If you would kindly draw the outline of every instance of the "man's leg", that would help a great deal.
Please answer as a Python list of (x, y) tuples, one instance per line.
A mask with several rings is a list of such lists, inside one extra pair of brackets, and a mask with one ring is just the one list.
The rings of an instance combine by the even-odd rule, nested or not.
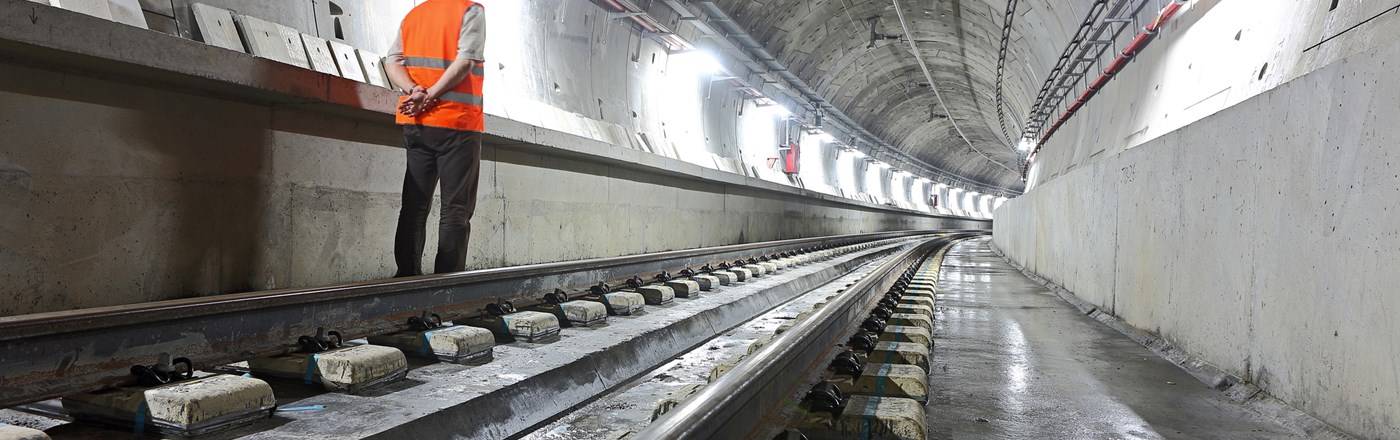
[(476, 206), (481, 154), (482, 133), (477, 132), (449, 131), (440, 151), (438, 165), (442, 188), (438, 253), (435, 260), (435, 273), (455, 272), (464, 270), (470, 231), (470, 221)]
[(438, 179), (438, 170), (435, 150), (424, 144), (422, 127), (404, 126), (407, 161), (402, 196), (402, 204), (396, 231), (394, 250), (397, 272), (395, 276), (410, 276), (422, 274), (421, 261), (426, 236), (425, 225), (431, 206), (431, 201)]

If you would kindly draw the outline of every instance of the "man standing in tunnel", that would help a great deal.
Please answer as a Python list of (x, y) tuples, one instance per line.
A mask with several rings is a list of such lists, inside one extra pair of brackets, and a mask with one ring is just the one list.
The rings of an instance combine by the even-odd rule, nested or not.
[(422, 274), (421, 262), (426, 236), (425, 228), (435, 188), (440, 180), (442, 189), (438, 247), (434, 267), (434, 273), (464, 271), (471, 218), (475, 209), (484, 125), (483, 100), (485, 21), (483, 7), (470, 0), (427, 0), (413, 9), (403, 20), (386, 64), (386, 73), (401, 94), (396, 122), (403, 127), (407, 164), (394, 248), (397, 270), (396, 277)]

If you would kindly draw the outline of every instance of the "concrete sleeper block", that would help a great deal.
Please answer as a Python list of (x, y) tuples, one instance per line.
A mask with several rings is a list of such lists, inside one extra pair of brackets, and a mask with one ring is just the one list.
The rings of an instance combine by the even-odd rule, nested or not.
[(721, 286), (721, 281), (718, 276), (706, 274), (693, 276), (692, 278), (698, 285), (701, 291), (709, 291)]
[(935, 301), (931, 296), (919, 295), (904, 295), (899, 302), (900, 305), (921, 305), (927, 307), (931, 310), (935, 307)]
[(879, 334), (878, 341), (883, 342), (907, 342), (929, 347), (933, 346), (933, 340), (930, 332), (921, 327), (911, 326), (887, 325), (884, 330)]
[(921, 314), (932, 318), (934, 314), (933, 309), (927, 305), (919, 304), (915, 304), (901, 303), (896, 306), (895, 313)]
[(927, 372), (930, 358), (930, 346), (909, 342), (901, 342), (884, 341), (877, 342), (874, 349), (867, 355), (867, 364), (901, 364), (917, 366)]
[(730, 271), (715, 271), (710, 273), (719, 280), (721, 286), (728, 285), (741, 281), (737, 273)]
[(434, 359), (444, 362), (472, 365), (482, 365), (493, 359), (494, 336), (488, 329), (458, 325), (438, 328), (426, 331), (411, 331), (399, 332), (366, 338), (372, 344), (397, 348), (411, 356)]
[(360, 345), (338, 348), (314, 354), (298, 353), (249, 360), (249, 366), (255, 375), (302, 380), (307, 383), (319, 383), (327, 390), (356, 394), (405, 377), (407, 373), (407, 361), (403, 352), (396, 348), (373, 345)]
[(676, 295), (672, 288), (662, 285), (647, 285), (637, 289), (637, 293), (642, 294), (648, 305), (662, 305), (667, 304), (673, 301)]
[(677, 297), (688, 298), (698, 297), (701, 289), (700, 283), (698, 281), (686, 279), (665, 281), (666, 286), (672, 289)]
[(132, 427), (140, 421), (143, 429), (151, 429), (165, 435), (189, 437), (227, 429), (271, 417), (276, 401), (272, 388), (265, 381), (247, 377), (228, 375), (212, 375), (149, 388), (125, 387), (64, 397), (60, 402), (65, 410), (75, 418), (115, 426)]
[(907, 398), (860, 395), (851, 395), (840, 415), (832, 419), (829, 415), (808, 413), (809, 417), (802, 417), (798, 425), (799, 430), (810, 440), (831, 440), (859, 438), (873, 440), (927, 440), (926, 412), (922, 403)]
[(558, 339), (560, 331), (560, 323), (554, 314), (532, 311), (522, 311), (501, 316), (504, 325), (512, 337), (523, 340), (527, 342), (538, 343), (552, 342)]
[(748, 269), (744, 268), (731, 268), (729, 272), (735, 274), (735, 282), (744, 282), (751, 278), (754, 276), (752, 271)]
[(35, 429), (13, 425), (0, 425), (0, 440), (50, 440), (50, 437), (42, 431)]
[(615, 315), (628, 316), (641, 312), (644, 307), (645, 301), (645, 297), (639, 293), (633, 292), (610, 292), (602, 295), (602, 299), (609, 308), (609, 312)]
[(572, 326), (591, 327), (600, 326), (606, 324), (608, 313), (607, 307), (602, 303), (590, 301), (576, 301), (563, 302), (559, 306), (565, 316), (565, 318)]
[(932, 332), (933, 328), (931, 317), (922, 314), (900, 313), (894, 313), (886, 321), (887, 325), (893, 325), (916, 326)]
[(844, 392), (850, 394), (856, 394), (908, 398), (923, 403), (927, 402), (929, 393), (928, 376), (924, 369), (914, 365), (885, 363), (866, 364), (860, 375), (855, 377), (845, 376), (839, 376), (837, 380), (832, 381)]

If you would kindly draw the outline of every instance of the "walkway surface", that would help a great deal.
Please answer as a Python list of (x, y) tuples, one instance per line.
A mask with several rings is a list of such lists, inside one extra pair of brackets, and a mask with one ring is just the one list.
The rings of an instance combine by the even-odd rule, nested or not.
[(1086, 316), (1019, 272), (991, 251), (989, 237), (958, 243), (945, 258), (941, 272), (928, 419), (932, 439), (1282, 439), (1303, 437), (1238, 405), (1117, 331)]

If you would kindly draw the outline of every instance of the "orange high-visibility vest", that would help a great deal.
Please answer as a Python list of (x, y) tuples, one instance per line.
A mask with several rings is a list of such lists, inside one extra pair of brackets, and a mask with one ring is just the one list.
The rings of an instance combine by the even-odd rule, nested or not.
[[(470, 0), (428, 0), (414, 8), (403, 20), (400, 31), (405, 66), (414, 83), (427, 87), (436, 84), (456, 57), (463, 18), (468, 9), (477, 3)], [(483, 95), (484, 69), (481, 63), (475, 63), (465, 80), (456, 87), (441, 96), (437, 105), (420, 115), (411, 117), (398, 113), (395, 121), (401, 125), (420, 125), (466, 131), (484, 132)], [(400, 97), (401, 104), (407, 97)]]

